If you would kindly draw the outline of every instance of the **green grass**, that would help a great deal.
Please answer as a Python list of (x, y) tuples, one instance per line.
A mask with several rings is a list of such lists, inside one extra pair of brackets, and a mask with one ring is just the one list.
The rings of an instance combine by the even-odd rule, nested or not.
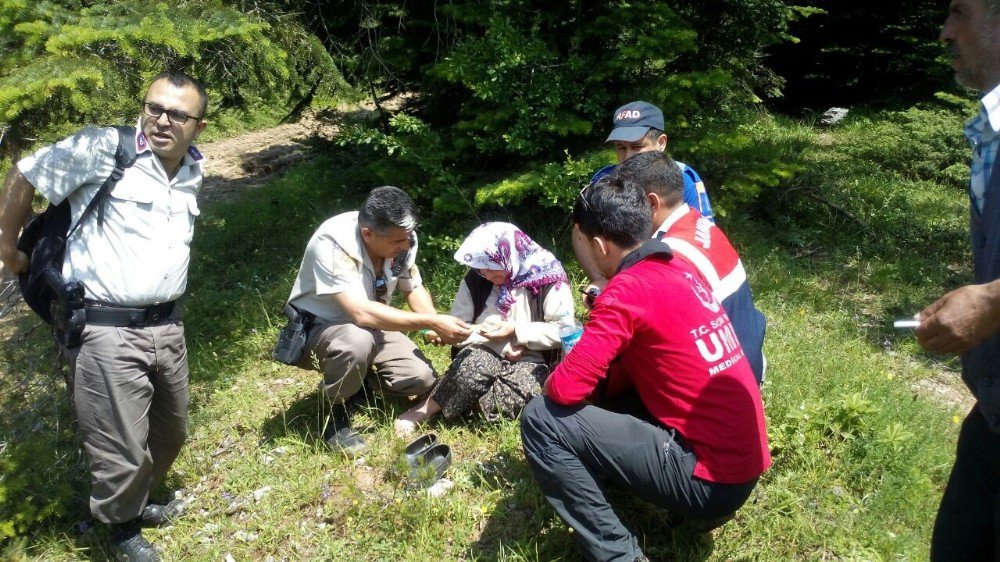
[[(736, 519), (708, 536), (664, 526), (662, 512), (622, 493), (611, 494), (624, 520), (638, 531), (652, 560), (925, 559), (934, 514), (950, 465), (960, 408), (931, 399), (914, 389), (917, 382), (933, 378), (957, 379), (954, 361), (923, 355), (909, 337), (887, 328), (893, 317), (910, 314), (968, 276), (964, 194), (950, 181), (949, 161), (965, 157), (954, 139), (938, 147), (939, 163), (922, 167), (931, 144), (897, 148), (889, 142), (903, 128), (919, 129), (925, 121), (878, 114), (822, 133), (807, 124), (759, 115), (738, 125), (751, 142), (716, 143), (678, 154), (706, 175), (729, 236), (739, 246), (759, 304), (769, 321), (766, 348), (769, 366), (764, 392), (774, 463)], [(390, 434), (391, 419), (407, 404), (378, 398), (357, 417), (372, 451), (361, 464), (329, 452), (318, 439), (322, 414), (317, 388), (319, 374), (274, 364), (268, 357), (280, 322), (280, 306), (289, 291), (308, 237), (325, 217), (354, 207), (376, 181), (369, 167), (392, 163), (362, 149), (318, 147), (315, 156), (264, 188), (231, 203), (206, 206), (197, 228), (186, 310), (192, 389), (191, 435), (166, 484), (193, 497), (189, 513), (173, 527), (148, 533), (170, 559), (213, 560), (316, 559), (353, 560), (580, 560), (569, 531), (544, 501), (523, 460), (517, 423), (435, 422), (430, 428), (454, 448), (453, 490), (437, 500), (407, 490), (399, 474), (400, 445)], [(0, 476), (0, 489), (20, 481), (19, 511), (0, 508), (0, 518), (40, 505), (54, 512), (35, 516), (0, 548), (0, 558), (40, 560), (103, 558), (103, 530), (80, 531), (73, 525), (87, 519), (85, 465), (75, 450), (62, 383), (43, 366), (35, 379), (44, 382), (15, 395), (1, 389), (0, 459), (11, 472)], [(437, 231), (421, 233), (422, 268), (440, 307), (447, 308), (461, 272), (449, 255), (475, 220), (429, 216)], [(567, 261), (572, 278), (581, 279), (569, 248), (565, 214), (523, 203), (518, 209), (483, 209), (482, 218), (512, 218)], [(712, 183), (711, 177), (732, 177), (701, 160), (717, 156), (746, 170), (778, 170), (776, 184), (763, 188), (764, 203), (745, 197), (744, 184)], [(0, 364), (0, 382), (15, 380), (46, 347), (38, 329), (22, 346), (6, 348)], [(940, 110), (930, 128), (951, 133), (960, 116)], [(439, 371), (447, 365), (444, 350), (428, 349)], [(522, 172), (511, 181), (533, 182)], [(921, 161), (904, 166), (905, 155)], [(20, 320), (20, 332), (34, 321)]]

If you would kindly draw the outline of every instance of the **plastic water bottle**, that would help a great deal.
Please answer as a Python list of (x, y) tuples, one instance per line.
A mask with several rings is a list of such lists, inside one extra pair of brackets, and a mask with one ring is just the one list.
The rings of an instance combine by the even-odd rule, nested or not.
[(567, 315), (562, 318), (559, 330), (559, 334), (562, 346), (564, 356), (569, 354), (572, 349), (580, 339), (583, 333), (583, 325), (571, 315)]

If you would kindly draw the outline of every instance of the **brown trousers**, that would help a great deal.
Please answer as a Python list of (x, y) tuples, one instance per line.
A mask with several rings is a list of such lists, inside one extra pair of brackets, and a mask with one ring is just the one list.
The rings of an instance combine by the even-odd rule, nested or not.
[(353, 324), (320, 324), (311, 329), (306, 345), (306, 352), (299, 367), (319, 370), (324, 376), (323, 387), (326, 395), (332, 404), (341, 404), (361, 390), (364, 379), (373, 367), (383, 390), (389, 394), (400, 396), (417, 396), (425, 394), (434, 384), (436, 375), (430, 362), (409, 338), (404, 333), (362, 328)]
[(95, 518), (105, 523), (122, 523), (139, 516), (148, 500), (149, 494), (160, 482), (177, 456), (186, 437), (188, 398), (188, 376), (187, 353), (182, 322), (177, 322), (143, 328), (129, 328), (105, 326), (88, 326), (84, 329), (81, 348), (63, 351), (71, 371), (74, 404), (84, 448), (90, 460), (91, 484), (90, 509)]

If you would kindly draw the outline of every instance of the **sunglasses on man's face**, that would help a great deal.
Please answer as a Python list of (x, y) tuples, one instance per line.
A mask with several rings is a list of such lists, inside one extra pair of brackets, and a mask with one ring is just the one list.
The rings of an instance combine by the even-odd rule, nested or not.
[(185, 124), (190, 119), (200, 120), (205, 116), (193, 116), (178, 110), (169, 110), (157, 104), (149, 102), (144, 102), (144, 108), (147, 114), (155, 119), (159, 119), (166, 112), (168, 119), (172, 124), (181, 125)]
[(383, 301), (386, 296), (388, 292), (388, 284), (387, 279), (383, 276), (378, 276), (374, 278), (373, 283), (374, 292), (377, 300)]

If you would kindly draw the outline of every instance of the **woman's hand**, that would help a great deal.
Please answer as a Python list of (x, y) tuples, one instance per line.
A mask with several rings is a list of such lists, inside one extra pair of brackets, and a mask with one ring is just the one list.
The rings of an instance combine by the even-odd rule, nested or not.
[(514, 324), (510, 322), (502, 322), (490, 331), (481, 333), (482, 336), (491, 341), (501, 341), (506, 340), (513, 336), (515, 331)]
[(509, 349), (505, 354), (505, 359), (512, 363), (519, 361), (524, 355), (526, 347), (519, 345), (511, 345)]

